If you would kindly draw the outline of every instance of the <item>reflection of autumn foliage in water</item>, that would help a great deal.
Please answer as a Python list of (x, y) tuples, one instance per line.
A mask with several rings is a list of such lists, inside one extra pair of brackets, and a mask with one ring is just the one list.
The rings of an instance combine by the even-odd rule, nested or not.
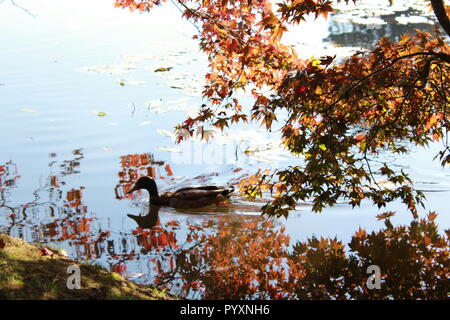
[[(173, 250), (178, 248), (176, 241), (175, 229), (179, 229), (178, 223), (174, 221), (167, 223), (164, 229), (161, 225), (158, 216), (159, 207), (154, 212), (150, 212), (145, 216), (130, 216), (137, 222), (139, 227), (126, 236), (129, 239), (134, 236), (137, 244), (140, 248), (140, 254), (148, 256), (150, 263), (160, 267), (166, 263), (173, 266), (173, 261), (171, 257)], [(155, 160), (153, 154), (149, 153), (143, 153), (141, 154), (131, 154), (120, 157), (120, 161), (121, 171), (118, 173), (119, 177), (119, 183), (115, 188), (116, 199), (122, 199), (128, 197), (133, 197), (133, 195), (125, 195), (125, 192), (130, 189), (140, 176), (149, 176), (155, 179), (166, 179), (173, 175), (170, 165), (162, 161)], [(113, 268), (116, 272), (123, 273), (127, 270), (126, 266), (126, 262), (137, 258), (137, 254), (133, 251), (131, 255), (118, 254), (112, 254), (113, 258), (119, 261)]]
[(5, 200), (5, 196), (4, 198), (3, 191), (7, 188), (9, 188), (14, 187), (17, 181), (20, 177), (18, 173), (17, 167), (15, 163), (14, 163), (10, 161), (2, 165), (0, 165), (0, 199), (3, 203)]
[(154, 266), (152, 270), (158, 273), (165, 269), (168, 272), (174, 272), (175, 270), (177, 252), (181, 249), (176, 240), (176, 230), (180, 229), (178, 222), (174, 221), (169, 221), (164, 228), (160, 225), (152, 227), (151, 229), (146, 229), (138, 228), (132, 231), (132, 234), (136, 237), (138, 245), (140, 246), (141, 254), (147, 256), (150, 263)]
[(115, 187), (116, 198), (120, 199), (128, 197), (124, 195), (127, 190), (129, 190), (138, 179), (143, 176), (147, 176), (160, 179), (167, 179), (173, 175), (170, 165), (165, 163), (164, 161), (155, 161), (152, 153), (143, 153), (141, 154), (131, 154), (120, 157), (120, 161), (121, 171), (118, 173), (119, 177), (119, 184)]
[[(94, 214), (90, 213), (87, 206), (83, 200), (83, 196), (86, 191), (84, 187), (67, 188), (66, 177), (80, 173), (80, 164), (84, 156), (81, 149), (73, 151), (73, 159), (57, 161), (57, 154), (50, 154), (49, 173), (45, 178), (40, 179), (39, 184), (32, 194), (32, 200), (24, 204), (18, 205), (8, 205), (8, 197), (20, 177), (16, 164), (9, 162), (0, 166), (0, 211), (2, 223), (0, 225), (1, 231), (31, 241), (43, 243), (63, 243), (70, 248), (71, 256), (77, 259), (109, 264), (111, 269), (119, 273), (126, 273), (128, 263), (136, 260), (141, 256), (149, 255), (150, 263), (164, 265), (169, 248), (177, 248), (175, 230), (179, 229), (177, 222), (170, 222), (166, 224), (167, 230), (160, 225), (157, 212), (151, 223), (142, 228), (127, 232), (114, 232), (104, 225)], [(170, 166), (158, 161), (154, 161), (151, 154), (145, 154), (126, 156), (121, 158), (121, 166), (130, 165), (122, 172), (128, 172), (130, 182), (135, 176), (139, 176), (149, 173), (154, 177), (162, 178), (172, 174)], [(156, 256), (163, 255), (161, 259)], [(164, 170), (160, 173), (160, 167)]]
[(184, 296), (192, 296), (216, 299), (257, 298), (270, 297), (276, 288), (273, 283), (282, 280), (286, 273), (285, 264), (289, 242), (289, 238), (285, 233), (284, 227), (275, 227), (273, 221), (255, 217), (222, 217), (217, 220), (211, 220), (201, 225), (189, 225), (190, 232), (186, 241), (191, 244), (188, 250), (179, 250), (176, 255), (176, 266), (174, 271), (170, 272), (159, 270), (155, 284), (164, 285)]
[[(145, 254), (153, 250), (160, 252), (169, 247), (170, 248), (177, 249), (176, 236), (174, 232), (159, 226), (157, 226), (150, 229), (151, 230), (138, 228), (132, 231), (132, 235), (136, 236), (137, 242), (141, 248), (141, 252)], [(177, 222), (173, 221), (166, 224), (166, 227), (174, 226), (177, 225)]]
[[(393, 227), (390, 221), (391, 212), (377, 217), (385, 221), (385, 229), (369, 234), (361, 229), (356, 232), (347, 247), (336, 239), (312, 238), (292, 246), (283, 226), (275, 221), (256, 216), (229, 215), (206, 218), (201, 223), (180, 225), (178, 221), (159, 221), (159, 207), (150, 206), (148, 214), (141, 216), (129, 216), (138, 224), (137, 228), (118, 232), (104, 227), (100, 220), (90, 213), (83, 201), (84, 187), (66, 188), (65, 176), (78, 173), (82, 152), (74, 152), (75, 159), (58, 162), (53, 160), (50, 164), (50, 172), (35, 191), (32, 200), (20, 206), (8, 206), (7, 199), (20, 177), (17, 169), (13, 163), (0, 165), (0, 217), (7, 227), (0, 231), (23, 237), (25, 230), (29, 227), (31, 236), (28, 241), (63, 243), (72, 248), (71, 257), (109, 265), (112, 270), (127, 276), (129, 272), (141, 273), (140, 283), (156, 284), (169, 289), (172, 293), (191, 298), (220, 299), (240, 299), (251, 298), (280, 299), (419, 298), (423, 299), (446, 298), (450, 287), (449, 278), (449, 231), (446, 236), (439, 235), (435, 221), (435, 214), (430, 214), (427, 219), (415, 219), (410, 226)], [(121, 171), (139, 175), (154, 169), (159, 176), (169, 172), (164, 164), (156, 161), (148, 154), (123, 157), (135, 165)], [(380, 290), (369, 290), (365, 284), (369, 275), (366, 271), (369, 265), (379, 265), (382, 281)]]
[(234, 221), (220, 223), (216, 235), (207, 237), (207, 242), (209, 246), (209, 256), (211, 260), (211, 269), (207, 271), (208, 278), (203, 281), (207, 288), (214, 288), (214, 292), (209, 298), (234, 298), (238, 297), (263, 298), (273, 297), (276, 293), (275, 283), (282, 281), (286, 272), (285, 265), (285, 258), (290, 239), (285, 233), (284, 227), (275, 227), (273, 221), (267, 220)]
[[(336, 239), (312, 238), (296, 244), (293, 249), (289, 249), (289, 239), (283, 227), (274, 228), (272, 221), (221, 220), (214, 227), (215, 232), (211, 233), (212, 222), (196, 228), (196, 232), (190, 236), (193, 241), (198, 241), (191, 250), (178, 252), (176, 270), (168, 271), (158, 270), (157, 284), (166, 285), (171, 289), (174, 282), (178, 281), (178, 293), (184, 295), (192, 295), (209, 299), (246, 299), (250, 298), (269, 299), (415, 299), (446, 299), (450, 288), (449, 271), (449, 231), (447, 237), (439, 235), (434, 220), (436, 215), (431, 212), (427, 219), (415, 220), (408, 226), (393, 227), (388, 217), (378, 217), (385, 220), (385, 228), (377, 232), (368, 233), (361, 229), (355, 233), (347, 248)], [(367, 285), (368, 275), (366, 271), (370, 265), (378, 265), (381, 270), (381, 289), (370, 290)]]
[[(82, 202), (84, 186), (67, 190), (63, 189), (66, 184), (63, 178), (67, 176), (79, 173), (80, 160), (84, 157), (81, 149), (72, 151), (73, 159), (60, 162), (55, 160), (56, 154), (50, 154), (51, 160), (49, 164), (50, 171), (47, 177), (39, 180), (39, 185), (34, 191), (32, 200), (20, 205), (7, 205), (3, 190), (12, 187), (20, 176), (15, 165), (10, 163), (1, 166), (1, 173), (0, 188), (2, 196), (0, 207), (8, 209), (10, 213), (1, 216), (2, 220), (7, 219), (8, 228), (2, 228), (2, 232), (15, 235), (30, 241), (43, 243), (54, 242), (66, 242), (75, 248), (77, 258), (84, 258), (89, 259), (101, 256), (101, 249), (99, 244), (109, 235), (109, 231), (97, 231), (92, 228), (93, 217), (88, 217), (88, 207)], [(15, 177), (10, 178), (13, 172)], [(13, 192), (12, 188), (8, 192)]]
[[(12, 220), (15, 220), (17, 216), (13, 208), (6, 204), (6, 193), (10, 191), (16, 184), (20, 176), (18, 172), (16, 164), (10, 161), (6, 163), (1, 165), (0, 166), (0, 213), (8, 217)], [(6, 227), (0, 225), (0, 232)]]
[[(288, 284), (294, 291), (296, 297), (303, 299), (342, 299), (346, 298), (363, 299), (369, 298), (374, 299), (447, 299), (450, 289), (449, 239), (450, 231), (446, 230), (446, 236), (438, 234), (438, 228), (434, 221), (437, 215), (431, 212), (427, 218), (413, 220), (409, 226), (402, 226), (394, 227), (390, 221), (391, 213), (379, 215), (378, 219), (384, 220), (385, 226), (382, 230), (368, 234), (365, 230), (361, 229), (356, 232), (349, 243), (350, 254), (346, 256), (344, 252), (344, 246), (334, 240), (316, 239), (311, 239), (306, 243), (299, 244), (295, 247), (290, 264), (290, 272), (294, 274), (304, 274)], [(366, 269), (373, 264), (379, 266), (381, 271), (381, 290), (369, 290), (366, 284), (368, 276)]]

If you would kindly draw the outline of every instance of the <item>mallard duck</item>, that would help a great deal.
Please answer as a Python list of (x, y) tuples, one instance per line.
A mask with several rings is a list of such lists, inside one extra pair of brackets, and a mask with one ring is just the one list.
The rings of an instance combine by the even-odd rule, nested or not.
[(169, 192), (158, 194), (157, 186), (154, 180), (149, 177), (141, 177), (132, 188), (125, 193), (129, 194), (137, 190), (146, 189), (150, 195), (150, 201), (151, 205), (166, 206), (182, 209), (201, 208), (213, 204), (218, 204), (227, 199), (234, 190), (234, 186), (226, 187), (211, 186), (193, 187), (188, 187), (180, 189), (174, 192)]

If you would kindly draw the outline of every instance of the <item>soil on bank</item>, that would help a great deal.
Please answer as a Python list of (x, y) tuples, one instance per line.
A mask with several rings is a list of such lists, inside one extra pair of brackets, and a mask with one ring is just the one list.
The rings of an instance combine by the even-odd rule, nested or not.
[[(147, 286), (140, 286), (124, 278), (116, 273), (110, 272), (98, 266), (81, 264), (67, 257), (61, 252), (54, 248), (35, 246), (20, 239), (0, 233), (0, 299), (133, 299), (170, 300), (174, 298), (162, 290)], [(80, 275), (80, 289), (68, 289), (68, 278), (77, 272), (68, 267), (75, 265), (79, 267)], [(76, 284), (74, 278), (70, 278), (69, 286)]]

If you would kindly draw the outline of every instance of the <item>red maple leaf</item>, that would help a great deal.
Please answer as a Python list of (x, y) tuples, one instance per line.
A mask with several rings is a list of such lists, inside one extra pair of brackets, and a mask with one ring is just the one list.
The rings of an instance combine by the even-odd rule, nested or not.
[(48, 256), (52, 257), (54, 254), (55, 253), (47, 248), (42, 248), (40, 251), (40, 255), (43, 256)]
[(6, 246), (5, 241), (4, 243), (3, 239), (0, 239), (0, 249), (4, 249)]
[(298, 87), (295, 91), (296, 94), (300, 94), (306, 91), (306, 87), (302, 85)]
[(126, 265), (124, 264), (118, 263), (120, 264), (118, 264), (113, 267), (113, 271), (120, 274), (124, 273), (126, 270)]

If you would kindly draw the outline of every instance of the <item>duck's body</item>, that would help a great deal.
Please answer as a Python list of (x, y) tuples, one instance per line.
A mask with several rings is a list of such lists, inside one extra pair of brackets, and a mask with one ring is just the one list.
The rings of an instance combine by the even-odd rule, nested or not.
[(183, 188), (173, 192), (162, 193), (157, 199), (151, 199), (152, 203), (163, 206), (167, 206), (177, 208), (198, 208), (213, 204), (218, 204), (224, 201), (229, 197), (232, 190), (228, 188), (209, 186), (204, 187), (195, 187)]
[(234, 190), (234, 187), (203, 186), (201, 187), (189, 187), (180, 189), (174, 192), (169, 192), (158, 194), (157, 187), (155, 181), (148, 177), (141, 177), (136, 183), (134, 187), (127, 192), (127, 194), (140, 189), (145, 189), (149, 191), (150, 195), (150, 202), (152, 205), (167, 206), (181, 209), (186, 208), (186, 209), (199, 208), (213, 204), (218, 204), (226, 200)]

